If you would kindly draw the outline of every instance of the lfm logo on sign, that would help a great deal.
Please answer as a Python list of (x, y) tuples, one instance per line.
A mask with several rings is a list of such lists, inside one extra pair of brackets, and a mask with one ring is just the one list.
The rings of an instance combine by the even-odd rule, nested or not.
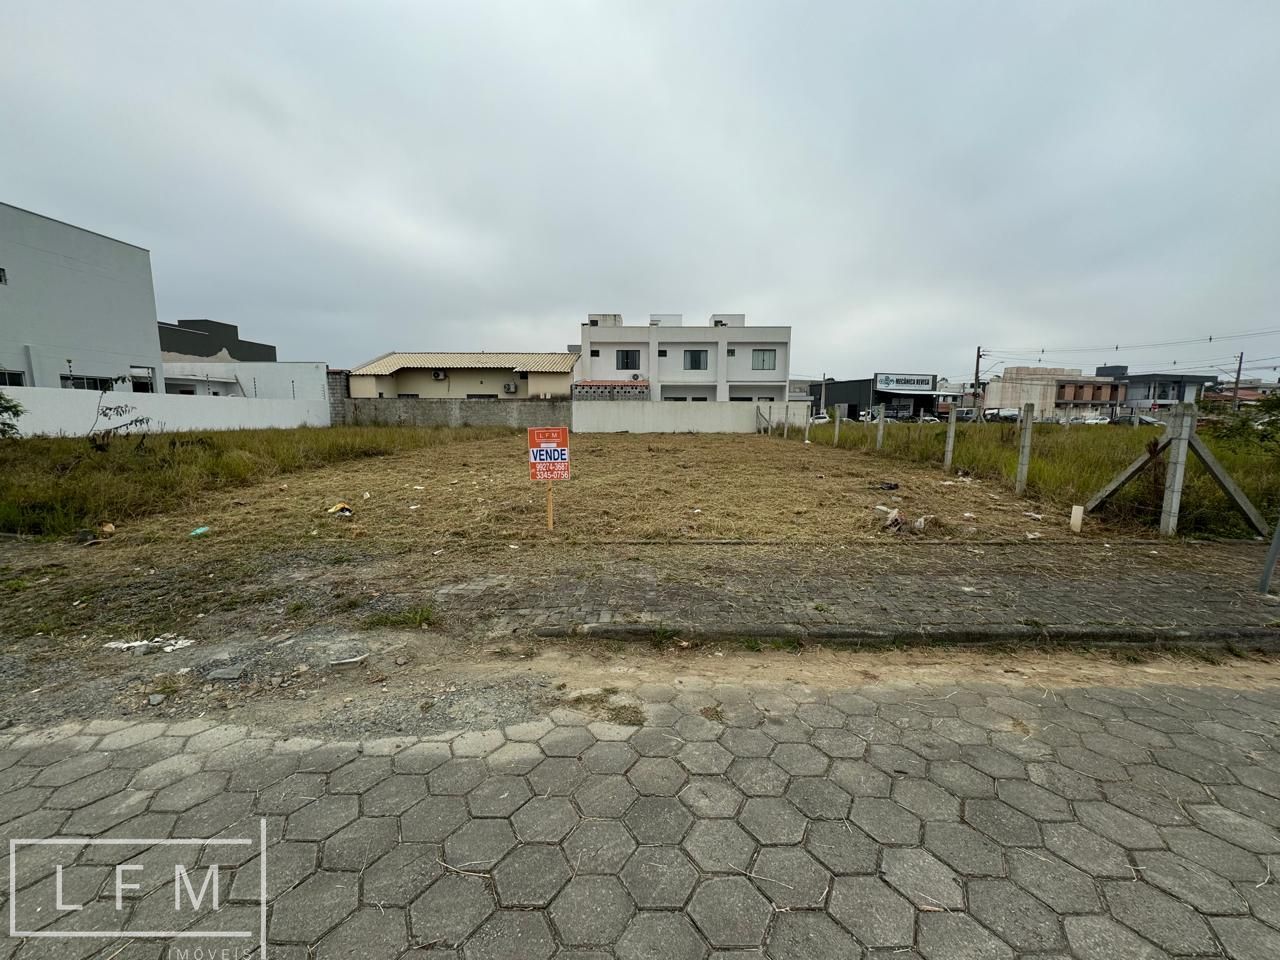
[[(80, 838), (10, 839), (9, 844), (9, 937), (38, 939), (175, 940), (167, 955), (173, 960), (237, 960), (251, 956), (264, 960), (267, 956), (267, 820), (261, 819), (259, 838)], [(159, 847), (173, 847), (176, 855), (162, 858), (165, 867), (126, 860), (116, 863), (100, 897), (82, 902), (64, 885), (64, 869), (70, 870), (88, 847), (110, 850), (112, 846), (127, 848), (130, 854)], [(219, 920), (229, 894), (229, 875), (220, 872), (220, 865), (201, 853), (216, 847), (252, 847), (259, 844), (258, 863), (248, 868), (258, 875), (258, 910), (241, 903)], [(18, 873), (26, 858), (38, 858), (47, 865), (52, 856), (54, 868), (53, 884), (40, 883), (18, 890)], [(130, 924), (137, 898), (152, 890), (146, 901), (164, 909), (150, 912), (148, 922), (136, 927)], [(172, 903), (164, 888), (172, 880)], [(99, 854), (94, 862), (112, 863)], [(235, 864), (250, 859), (236, 855)]]

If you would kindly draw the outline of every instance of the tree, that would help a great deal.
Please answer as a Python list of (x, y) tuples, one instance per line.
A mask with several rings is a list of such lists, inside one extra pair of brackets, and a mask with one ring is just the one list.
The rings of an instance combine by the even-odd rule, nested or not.
[(0, 392), (0, 439), (16, 439), (20, 435), (15, 421), (25, 412), (21, 404)]

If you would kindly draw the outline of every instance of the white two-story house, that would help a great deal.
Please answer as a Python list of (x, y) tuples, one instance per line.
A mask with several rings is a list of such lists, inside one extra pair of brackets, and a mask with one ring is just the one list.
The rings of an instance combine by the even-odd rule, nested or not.
[(666, 401), (713, 401), (786, 402), (788, 390), (791, 327), (787, 326), (748, 327), (743, 314), (713, 314), (706, 326), (684, 326), (682, 314), (651, 314), (647, 325), (624, 324), (621, 314), (590, 314), (582, 327), (581, 356), (575, 372), (575, 396), (610, 393)]

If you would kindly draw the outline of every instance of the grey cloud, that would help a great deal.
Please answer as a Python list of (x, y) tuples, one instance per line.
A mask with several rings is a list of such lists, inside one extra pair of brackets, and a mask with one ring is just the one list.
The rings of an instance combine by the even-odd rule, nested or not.
[[(1001, 3), (645, 2), (624, 3), (224, 4), (220, 5), (41, 3), (15, 10), (0, 42), (1, 114), (9, 149), (0, 152), (5, 200), (150, 247), (161, 317), (206, 316), (240, 323), (248, 336), (280, 343), (282, 356), (350, 365), (388, 349), (556, 349), (573, 340), (585, 312), (746, 311), (755, 322), (794, 325), (796, 372), (853, 376), (891, 368), (964, 374), (976, 343), (1015, 346), (1149, 340), (1269, 327), (1280, 290), (1277, 156), (1280, 9), (1268, 2)], [(1280, 338), (1246, 347), (1280, 353)]]

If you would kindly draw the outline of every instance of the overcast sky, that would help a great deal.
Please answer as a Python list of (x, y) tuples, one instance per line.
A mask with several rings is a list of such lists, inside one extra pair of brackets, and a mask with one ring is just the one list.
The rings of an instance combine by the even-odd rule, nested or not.
[[(0, 34), (0, 199), (150, 248), (159, 318), (206, 317), (240, 324), (242, 335), (279, 344), (281, 357), (350, 367), (388, 350), (565, 349), (588, 312), (620, 312), (639, 323), (651, 312), (680, 312), (697, 324), (714, 312), (746, 312), (749, 323), (793, 325), (793, 374), (865, 376), (876, 370), (964, 375), (979, 343), (1005, 351), (1150, 342), (1280, 327), (1280, 4), (1274, 0), (789, 2), (317, 2), (38, 2), (8, 4)], [(1224, 358), (1243, 346), (1247, 356), (1280, 356), (1280, 336), (1206, 345), (1045, 356), (1075, 364)]]

